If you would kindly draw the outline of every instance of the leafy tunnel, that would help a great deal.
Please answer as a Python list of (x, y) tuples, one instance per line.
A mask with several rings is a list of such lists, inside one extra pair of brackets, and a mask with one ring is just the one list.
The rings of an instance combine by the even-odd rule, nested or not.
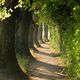
[[(66, 0), (0, 0), (0, 80), (80, 80), (80, 18), (80, 1), (78, 0), (70, 0), (72, 1)], [(58, 63), (60, 63), (61, 62), (60, 66)]]

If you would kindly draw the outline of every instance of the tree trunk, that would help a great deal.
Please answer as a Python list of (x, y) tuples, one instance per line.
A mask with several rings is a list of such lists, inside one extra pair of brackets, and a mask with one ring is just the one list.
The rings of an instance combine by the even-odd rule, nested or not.
[(48, 41), (48, 26), (46, 26), (43, 22), (43, 28), (44, 36), (43, 37), (45, 38), (43, 38), (45, 42)]
[(44, 43), (42, 37), (42, 23), (38, 28), (38, 39), (39, 43)]
[(48, 28), (48, 41), (50, 41), (50, 28)]
[(32, 57), (29, 50), (28, 42), (29, 28), (31, 23), (32, 17), (31, 16), (31, 12), (25, 11), (22, 9), (20, 9), (20, 11), (19, 22), (17, 26), (16, 37), (16, 46), (20, 48), (17, 49), (21, 49), (17, 51), (21, 51), (22, 49), (22, 53), (28, 53), (26, 55), (30, 57)]
[(36, 51), (38, 50), (34, 47), (33, 38), (34, 26), (34, 25), (33, 21), (32, 21), (29, 28), (29, 34), (28, 41), (28, 45), (30, 49), (31, 50)]
[[(13, 15), (9, 18), (8, 18), (1, 22), (0, 23), (0, 80), (5, 80), (6, 77), (6, 80), (12, 80), (10, 79), (19, 80), (23, 80), (24, 77), (24, 75), (26, 80), (26, 76), (25, 75), (21, 70), (17, 62), (16, 56), (15, 53), (15, 18)], [(5, 77), (1, 77), (2, 75)]]
[(2, 29), (1, 32), (0, 39), (1, 37), (1, 53), (2, 59), (3, 57), (2, 63), (5, 64), (6, 69), (10, 67), (11, 68), (13, 68), (12, 71), (15, 67), (14, 68), (10, 66), (16, 66), (11, 64), (13, 63), (12, 62), (15, 64), (16, 64), (16, 58), (14, 52), (15, 54), (15, 27), (14, 23), (16, 23), (10, 18), (5, 20), (1, 22), (0, 23), (0, 28)]
[[(33, 58), (29, 50), (28, 43), (28, 37), (29, 31), (30, 23), (32, 19), (31, 17), (31, 13), (27, 11), (25, 11), (22, 9), (20, 9), (20, 13), (18, 25), (16, 27), (17, 31), (16, 29), (16, 36), (15, 34), (16, 38), (16, 43), (15, 41), (16, 45), (16, 53), (18, 61), (19, 64), (22, 70), (26, 73), (27, 73), (29, 60), (32, 59), (33, 59)], [(23, 63), (20, 62), (20, 58), (23, 62)]]
[(37, 38), (38, 34), (38, 25), (34, 24), (35, 26), (34, 27), (33, 38), (34, 45), (37, 47), (40, 47), (40, 45), (38, 41), (38, 36)]

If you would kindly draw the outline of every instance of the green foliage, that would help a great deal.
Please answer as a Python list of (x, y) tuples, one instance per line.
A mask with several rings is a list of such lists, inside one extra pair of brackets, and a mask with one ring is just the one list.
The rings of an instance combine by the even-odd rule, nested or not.
[(26, 9), (30, 7), (31, 3), (30, 5), (30, 0), (23, 0), (25, 1), (21, 0), (18, 0), (18, 4), (17, 1), (11, 0), (0, 0), (0, 20), (3, 20), (11, 16), (11, 13), (14, 12), (15, 9), (19, 7), (22, 8)]
[(66, 48), (66, 53), (67, 65), (66, 63), (67, 67), (67, 73), (70, 78), (72, 78), (72, 80), (79, 80), (80, 78), (80, 74), (79, 76), (80, 72), (80, 62), (79, 64), (80, 60), (80, 57), (79, 59), (80, 55), (80, 47), (79, 49), (80, 44), (80, 40), (79, 35), (80, 37), (80, 30), (79, 25), (80, 24), (76, 23), (73, 25), (74, 24), (70, 22), (70, 25), (72, 28), (75, 27), (75, 31), (72, 30), (67, 28), (67, 29), (63, 35), (64, 40)]
[(80, 6), (78, 5), (74, 7), (73, 10), (74, 11), (73, 14), (74, 18), (78, 21), (80, 21)]
[[(64, 52), (66, 60), (67, 73), (70, 78), (70, 80), (80, 80), (80, 57), (79, 59), (80, 55), (80, 23), (79, 25), (80, 21), (80, 2), (79, 0), (75, 1), (77, 0), (37, 0), (38, 3), (40, 3), (39, 8), (40, 6), (40, 10), (38, 10), (38, 13), (37, 13), (40, 18), (39, 21), (44, 22), (49, 25), (53, 27), (52, 28), (55, 29), (51, 31), (51, 39), (53, 46), (54, 46), (56, 42), (55, 42), (58, 37), (59, 36), (55, 36), (57, 35), (60, 35), (61, 43), (62, 43), (61, 45), (63, 49), (63, 47), (65, 48)], [(53, 28), (54, 23), (55, 23), (59, 25), (58, 30), (59, 28), (59, 34), (57, 32), (56, 30), (55, 32), (56, 26), (54, 27)]]
[(19, 8), (18, 7), (26, 9), (29, 7), (30, 7), (30, 0), (26, 0), (22, 1), (24, 0), (19, 0), (18, 3), (19, 4), (15, 6), (15, 8)]
[(0, 0), (0, 19), (3, 20), (6, 18), (11, 16), (10, 13), (11, 11), (12, 13), (12, 11), (11, 7), (8, 11), (5, 5), (4, 7), (5, 3), (5, 0)]
[(21, 55), (21, 53), (19, 54), (18, 52), (16, 56), (17, 57), (18, 63), (23, 72), (27, 74), (28, 72), (28, 68), (29, 58), (25, 58), (27, 57), (25, 55)]
[(50, 34), (51, 38), (50, 43), (51, 41), (51, 47), (55, 50), (53, 51), (60, 52), (60, 42), (61, 44), (60, 40), (59, 27), (58, 25), (54, 25), (53, 27), (50, 27)]

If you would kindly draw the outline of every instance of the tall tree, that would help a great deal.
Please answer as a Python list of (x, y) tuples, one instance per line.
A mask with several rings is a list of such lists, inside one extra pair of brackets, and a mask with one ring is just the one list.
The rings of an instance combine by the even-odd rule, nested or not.
[(30, 24), (29, 31), (28, 41), (28, 45), (31, 50), (33, 50), (37, 51), (35, 47), (34, 48), (33, 37), (34, 27), (34, 23), (33, 20)]
[[(0, 72), (0, 75), (2, 75), (6, 76), (5, 78), (7, 79), (5, 80), (9, 80), (9, 78), (7, 78), (7, 75), (10, 76), (8, 75), (9, 73), (11, 77), (12, 76), (13, 79), (18, 80), (19, 79), (20, 80), (19, 77), (19, 75), (22, 80), (23, 80), (24, 76), (27, 77), (25, 75), (21, 70), (19, 66), (16, 58), (15, 49), (15, 17), (13, 13), (12, 16), (8, 18), (1, 22), (0, 23), (0, 32), (1, 30), (0, 35), (0, 45), (1, 43), (0, 50), (1, 50), (0, 53), (0, 60), (1, 58), (0, 62), (0, 66), (2, 66), (2, 72)], [(14, 78), (12, 75), (14, 74), (17, 75), (17, 79), (15, 75)], [(4, 79), (0, 77), (0, 78), (4, 80)], [(6, 74), (3, 73), (4, 71), (5, 73)]]
[(44, 36), (43, 37), (45, 42), (48, 41), (48, 26), (45, 24), (43, 24), (43, 28)]
[(40, 45), (38, 41), (38, 25), (37, 24), (33, 24), (35, 25), (34, 28), (33, 39), (34, 44), (36, 47), (40, 47)]
[(44, 43), (42, 36), (42, 25), (43, 24), (39, 25), (38, 30), (38, 39), (39, 43)]

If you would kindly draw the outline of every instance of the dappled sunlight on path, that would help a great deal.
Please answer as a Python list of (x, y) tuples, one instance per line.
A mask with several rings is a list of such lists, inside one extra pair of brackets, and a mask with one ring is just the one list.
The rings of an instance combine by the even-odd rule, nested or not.
[(43, 46), (36, 49), (40, 52), (35, 53), (37, 52), (32, 53), (35, 59), (36, 60), (32, 60), (29, 65), (29, 73), (30, 77), (29, 75), (30, 79), (31, 80), (66, 80), (65, 77), (64, 73), (63, 75), (62, 72), (64, 68), (63, 64), (62, 63), (61, 58), (57, 56), (59, 54), (55, 53), (54, 53), (50, 50), (49, 43), (45, 43), (47, 44), (41, 44), (41, 46)]

